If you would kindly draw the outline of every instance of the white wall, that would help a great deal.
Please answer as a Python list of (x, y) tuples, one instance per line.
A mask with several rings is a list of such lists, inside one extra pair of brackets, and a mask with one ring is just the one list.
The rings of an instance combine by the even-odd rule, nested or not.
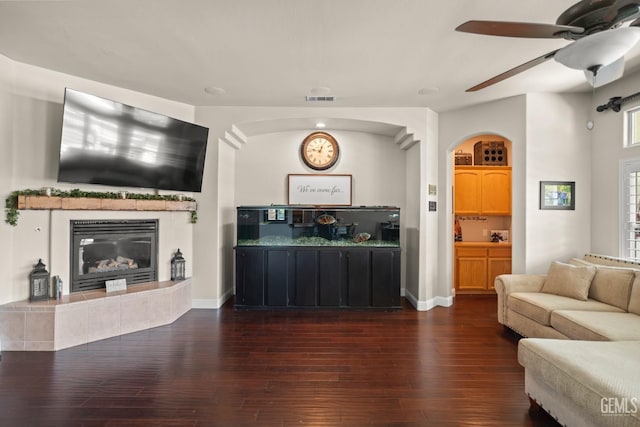
[[(405, 154), (391, 138), (367, 133), (343, 131), (330, 131), (340, 145), (340, 157), (336, 165), (328, 172), (332, 174), (352, 174), (352, 202), (354, 206), (365, 205), (387, 205), (405, 207)], [(287, 204), (287, 174), (308, 174), (314, 172), (304, 166), (300, 159), (300, 143), (313, 129), (299, 131), (267, 134), (250, 137), (245, 147), (238, 151), (236, 157), (235, 184), (235, 200), (238, 205), (250, 205)]]
[[(179, 103), (15, 62), (0, 56), (0, 147), (7, 155), (0, 156), (0, 192), (4, 200), (12, 191), (31, 188), (52, 187), (63, 189), (76, 188), (80, 185), (57, 183), (57, 164), (62, 118), (62, 107), (65, 87), (69, 87), (184, 120), (194, 121), (194, 107)], [(4, 223), (4, 217), (0, 224), (0, 234), (3, 254), (0, 258), (0, 304), (28, 298), (28, 274), (39, 258), (43, 258), (51, 273), (68, 277), (68, 267), (61, 264), (69, 254), (68, 246), (62, 247), (60, 241), (69, 241), (69, 236), (57, 218), (64, 222), (72, 217), (85, 218), (121, 218), (124, 213), (70, 211), (66, 213), (43, 211), (20, 211), (18, 226), (14, 228)], [(161, 217), (160, 254), (160, 279), (166, 281), (169, 277), (166, 260), (178, 246), (185, 254), (188, 263), (193, 263), (192, 238), (193, 225), (188, 222), (188, 213), (169, 214), (145, 213), (144, 218)], [(117, 191), (114, 187), (91, 185), (82, 185), (82, 190), (95, 191)], [(149, 190), (130, 188), (127, 191), (145, 193)], [(131, 213), (130, 217), (139, 217), (139, 213)], [(64, 287), (68, 290), (68, 279)]]
[(440, 230), (447, 231), (440, 234), (439, 245), (440, 251), (443, 255), (438, 263), (439, 281), (442, 285), (447, 287), (446, 291), (449, 295), (453, 286), (453, 203), (452, 197), (453, 183), (453, 154), (457, 146), (464, 141), (477, 135), (488, 134), (500, 135), (511, 141), (512, 191), (512, 221), (511, 225), (512, 251), (512, 270), (518, 274), (526, 271), (525, 238), (525, 204), (526, 198), (525, 175), (526, 119), (526, 96), (518, 96), (498, 101), (440, 114), (439, 133), (439, 152), (438, 157), (440, 166), (439, 179), (441, 190), (439, 194), (439, 203), (442, 207), (438, 221)]
[[(192, 246), (195, 306), (219, 306), (233, 289), (233, 252), (236, 205), (243, 204), (286, 202), (286, 173), (307, 172), (298, 158), (299, 142), (309, 129), (250, 136), (239, 150), (221, 141), (233, 126), (265, 121), (320, 117), (375, 121), (406, 127), (420, 143), (403, 152), (386, 137), (342, 130), (333, 132), (343, 142), (343, 157), (332, 173), (354, 173), (354, 204), (395, 204), (403, 207), (405, 253), (407, 289), (420, 307), (430, 307), (449, 298), (452, 280), (452, 154), (456, 145), (473, 136), (486, 133), (502, 135), (512, 141), (513, 191), (513, 270), (520, 273), (541, 271), (551, 258), (566, 257), (588, 250), (616, 255), (618, 247), (618, 165), (621, 158), (640, 157), (640, 148), (622, 149), (622, 114), (609, 112), (595, 116), (596, 128), (588, 135), (584, 130), (590, 104), (588, 95), (526, 95), (439, 114), (424, 108), (325, 108), (195, 107), (18, 63), (0, 56), (0, 145), (6, 156), (0, 156), (0, 191), (6, 197), (12, 190), (48, 186), (71, 188), (76, 186), (56, 183), (56, 163), (62, 111), (63, 88), (67, 86), (210, 127), (210, 135), (202, 194), (197, 194), (200, 222), (171, 230), (178, 241), (185, 235), (184, 244)], [(0, 258), (0, 278), (10, 285), (0, 286), (0, 303), (27, 297), (26, 276), (40, 253), (49, 253), (56, 268), (61, 259), (50, 244), (60, 226), (50, 219), (59, 215), (23, 210), (17, 229), (0, 223), (0, 237), (7, 255)], [(575, 213), (538, 211), (538, 182), (547, 179), (576, 180), (578, 205)], [(610, 96), (628, 94), (636, 90), (640, 79), (637, 75), (597, 90), (597, 103), (605, 103)], [(562, 156), (549, 161), (545, 158), (550, 149), (560, 149)], [(566, 241), (573, 246), (561, 252), (546, 251)], [(276, 155), (269, 154), (270, 167), (257, 162), (277, 146)], [(355, 157), (355, 153), (370, 146), (377, 147), (363, 158)], [(427, 212), (427, 201), (438, 201), (438, 212)], [(438, 196), (427, 195), (427, 184), (437, 184)], [(108, 186), (81, 186), (85, 190), (108, 191)], [(249, 177), (259, 175), (259, 187), (251, 187)], [(592, 200), (589, 193), (589, 166), (592, 170)], [(592, 157), (584, 143), (592, 141)], [(189, 248), (180, 246), (188, 257)], [(552, 230), (552, 238), (544, 233)]]
[[(340, 147), (340, 156), (338, 162), (329, 170), (323, 173), (352, 175), (352, 206), (371, 205), (384, 205), (401, 207), (401, 243), (406, 241), (405, 229), (402, 225), (404, 212), (407, 212), (405, 186), (406, 154), (390, 137), (368, 133), (339, 130), (328, 130), (336, 139)], [(287, 174), (307, 174), (315, 173), (303, 165), (300, 156), (300, 145), (304, 138), (316, 129), (305, 130), (271, 133), (258, 135), (248, 138), (246, 145), (237, 151), (235, 161), (235, 201), (237, 205), (254, 205), (287, 204)], [(227, 256), (230, 251), (225, 251), (223, 256)]]
[(640, 106), (640, 99), (624, 104), (621, 111), (617, 113), (610, 110), (601, 113), (595, 112), (595, 107), (607, 103), (610, 98), (618, 96), (623, 97), (636, 93), (640, 90), (640, 71), (604, 87), (597, 89), (592, 105), (591, 114), (595, 125), (590, 139), (592, 147), (591, 170), (591, 198), (592, 202), (591, 235), (591, 251), (595, 253), (620, 257), (620, 232), (621, 200), (619, 191), (620, 185), (620, 164), (623, 159), (640, 159), (640, 147), (623, 147), (624, 135), (624, 111), (636, 107)]
[[(440, 164), (452, 164), (451, 155), (457, 144), (472, 136), (487, 133), (497, 134), (511, 140), (512, 178), (512, 269), (514, 273), (544, 273), (553, 259), (565, 259), (588, 252), (591, 244), (589, 225), (591, 216), (590, 207), (589, 167), (590, 163), (589, 135), (585, 126), (588, 117), (589, 99), (588, 95), (572, 94), (528, 94), (447, 113), (440, 114)], [(539, 211), (539, 184), (540, 180), (559, 180), (576, 181), (577, 203), (576, 211)], [(446, 233), (441, 243), (444, 253), (450, 254), (446, 262), (440, 264), (441, 281), (452, 284), (453, 258), (451, 233)], [(440, 173), (441, 182), (446, 182), (447, 188), (452, 188), (452, 165), (446, 170)], [(451, 215), (440, 215), (441, 229), (452, 230)], [(447, 211), (451, 212), (452, 203), (450, 191), (446, 196)]]
[[(9, 142), (13, 140), (14, 105), (13, 84), (15, 77), (15, 67), (12, 61), (0, 55), (0, 147), (2, 151), (0, 158), (0, 195), (3, 209), (5, 199), (14, 189), (14, 182), (13, 178), (15, 149), (14, 145)], [(14, 274), (13, 269), (15, 262), (12, 248), (14, 240), (13, 228), (6, 224), (3, 217), (0, 223), (0, 303), (12, 300), (14, 286), (12, 282)]]
[[(640, 148), (622, 149), (622, 114), (609, 112), (595, 115), (595, 131), (585, 135), (584, 124), (589, 115), (589, 96), (539, 94), (516, 97), (437, 115), (427, 108), (325, 108), (211, 107), (191, 106), (15, 62), (0, 55), (0, 144), (4, 155), (0, 157), (0, 192), (5, 198), (12, 190), (48, 186), (67, 189), (77, 186), (56, 183), (57, 156), (62, 112), (63, 90), (66, 86), (211, 127), (202, 194), (197, 194), (200, 221), (194, 226), (183, 222), (183, 214), (162, 214), (170, 229), (162, 232), (172, 242), (162, 243), (161, 252), (169, 252), (179, 245), (192, 267), (194, 306), (218, 307), (233, 290), (233, 252), (236, 205), (243, 204), (286, 202), (286, 173), (306, 172), (298, 156), (299, 142), (308, 129), (250, 136), (239, 150), (221, 141), (232, 127), (250, 123), (317, 117), (372, 121), (405, 127), (420, 143), (403, 152), (388, 137), (340, 130), (334, 132), (343, 143), (343, 157), (332, 173), (354, 173), (354, 204), (394, 204), (403, 207), (404, 238), (407, 290), (421, 308), (447, 302), (452, 284), (452, 152), (456, 145), (470, 137), (485, 133), (498, 134), (512, 140), (513, 192), (513, 272), (537, 272), (543, 270), (550, 259), (577, 255), (584, 250), (617, 255), (619, 227), (618, 165), (621, 158), (640, 157)], [(0, 259), (0, 303), (22, 299), (28, 295), (26, 276), (40, 255), (64, 278), (67, 248), (60, 250), (58, 241), (66, 240), (64, 222), (75, 213), (22, 211), (18, 228), (0, 223), (3, 255)], [(547, 179), (575, 180), (577, 184), (577, 208), (574, 213), (538, 211), (538, 182)], [(594, 105), (606, 102), (610, 96), (629, 94), (637, 89), (640, 78), (637, 74), (597, 90)], [(84, 190), (109, 191), (111, 187), (82, 185)], [(438, 212), (427, 212), (427, 201), (438, 201)], [(438, 196), (428, 196), (427, 185), (437, 184)], [(551, 149), (558, 150), (563, 155), (547, 160)], [(255, 162), (269, 155), (271, 167)], [(251, 186), (249, 177), (259, 175), (258, 186)], [(560, 246), (560, 242), (569, 242), (564, 250), (547, 250)], [(592, 144), (592, 157), (584, 144), (588, 139)], [(162, 259), (161, 280), (168, 271)], [(592, 174), (590, 199), (589, 166)]]
[(407, 208), (405, 212), (402, 212), (402, 219), (405, 229), (405, 263), (406, 267), (405, 284), (405, 295), (418, 301), (420, 300), (420, 277), (419, 275), (421, 262), (420, 251), (420, 221), (421, 217), (420, 202), (420, 192), (421, 188), (420, 181), (421, 144), (417, 144), (406, 151), (406, 204)]
[[(439, 180), (439, 160), (438, 156), (439, 126), (439, 115), (431, 110), (426, 110), (424, 130), (427, 136), (421, 143), (420, 160), (420, 179), (419, 184), (420, 196), (418, 202), (420, 209), (420, 250), (418, 254), (420, 267), (419, 271), (420, 289), (418, 308), (429, 309), (437, 305), (450, 306), (453, 302), (449, 295), (447, 287), (439, 279), (438, 265), (443, 254), (440, 245), (441, 234), (439, 226), (439, 218), (446, 211), (445, 206), (438, 200), (439, 194), (446, 193), (446, 186), (442, 186)], [(438, 195), (434, 196), (428, 195), (428, 184), (436, 184)], [(428, 211), (428, 201), (436, 201), (437, 211)], [(425, 305), (419, 306), (424, 301)]]
[[(528, 94), (527, 99), (526, 188), (526, 266), (527, 272), (542, 273), (546, 272), (551, 260), (566, 260), (572, 257), (579, 257), (590, 251), (591, 242), (590, 229), (591, 218), (590, 151), (590, 134), (586, 126), (590, 102), (590, 95), (578, 94)], [(576, 181), (575, 210), (539, 210), (539, 191), (540, 181)]]
[[(236, 193), (229, 191), (224, 191), (219, 193), (219, 216), (220, 220), (218, 236), (222, 237), (218, 240), (218, 253), (220, 254), (218, 290), (218, 297), (219, 301), (215, 306), (220, 306), (219, 302), (223, 301), (229, 296), (233, 295), (234, 291), (235, 269), (234, 271), (235, 260), (234, 253), (231, 248), (235, 245), (236, 221)], [(223, 188), (236, 189), (236, 156), (239, 152), (226, 143), (219, 144), (219, 162), (218, 186)], [(249, 171), (248, 175), (253, 175), (253, 171)]]
[[(199, 296), (201, 301), (194, 301), (194, 305), (212, 306), (223, 301), (232, 284), (233, 272), (227, 259), (233, 255), (234, 240), (225, 232), (223, 237), (217, 236), (214, 253), (210, 250), (211, 238), (207, 231), (219, 226), (220, 216), (226, 215), (239, 204), (255, 204), (286, 203), (286, 177), (288, 173), (309, 173), (299, 158), (299, 143), (312, 129), (300, 127), (289, 128), (287, 123), (310, 118), (339, 118), (342, 123), (361, 120), (403, 126), (421, 145), (404, 151), (389, 138), (374, 133), (356, 132), (340, 129), (327, 129), (341, 141), (342, 154), (339, 162), (329, 173), (350, 173), (354, 175), (353, 204), (395, 204), (403, 208), (401, 223), (411, 217), (419, 237), (416, 243), (419, 251), (433, 244), (432, 257), (437, 255), (437, 215), (426, 216), (426, 180), (431, 172), (435, 183), (437, 175), (437, 159), (435, 155), (428, 156), (429, 150), (437, 150), (437, 114), (424, 108), (338, 108), (198, 107), (195, 112), (198, 122), (210, 127), (210, 140), (217, 140), (222, 146), (232, 128), (254, 128), (268, 129), (271, 121), (284, 127), (249, 135), (245, 142), (239, 141), (235, 157), (225, 148), (218, 149), (220, 160), (215, 164), (210, 164), (208, 157), (205, 175), (216, 175), (220, 181), (216, 189), (203, 185), (203, 202), (200, 206), (201, 220), (196, 227), (194, 243), (199, 259), (196, 263), (196, 278), (206, 276), (197, 272), (199, 268), (206, 268), (219, 282), (206, 289), (208, 294)], [(403, 272), (403, 276), (417, 280), (417, 300), (436, 293), (436, 268), (429, 268), (429, 274), (422, 272), (430, 262), (423, 253), (411, 252), (420, 261), (412, 264), (415, 271)], [(411, 205), (403, 206), (408, 193), (416, 197)], [(431, 241), (424, 243), (428, 226), (432, 229)], [(231, 215), (222, 220), (226, 230)], [(225, 260), (215, 264), (211, 266), (211, 260)], [(230, 169), (232, 163), (235, 171)]]
[[(57, 164), (62, 118), (62, 107), (65, 87), (69, 87), (103, 97), (187, 121), (194, 121), (194, 107), (152, 96), (79, 78), (72, 76), (15, 62), (16, 72), (12, 85), (15, 91), (14, 102), (14, 146), (16, 150), (15, 179), (21, 188), (37, 188), (54, 185), (59, 188), (74, 188), (78, 185), (57, 183)], [(99, 191), (108, 191), (106, 186), (95, 186), (83, 185), (83, 189)], [(145, 192), (138, 188), (130, 191)]]

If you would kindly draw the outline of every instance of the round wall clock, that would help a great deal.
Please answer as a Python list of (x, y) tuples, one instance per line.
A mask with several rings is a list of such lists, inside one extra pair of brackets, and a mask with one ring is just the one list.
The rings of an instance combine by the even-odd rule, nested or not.
[(301, 155), (304, 162), (308, 167), (317, 170), (325, 170), (330, 168), (337, 162), (339, 155), (339, 146), (335, 138), (331, 135), (325, 132), (314, 132), (307, 136), (303, 141), (301, 145)]

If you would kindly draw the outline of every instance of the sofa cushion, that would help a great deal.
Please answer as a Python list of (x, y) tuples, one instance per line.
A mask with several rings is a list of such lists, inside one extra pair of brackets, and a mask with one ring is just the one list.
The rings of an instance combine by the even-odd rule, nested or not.
[(555, 261), (551, 264), (546, 277), (541, 292), (558, 295), (585, 301), (588, 299), (589, 288), (596, 272), (596, 268), (591, 266), (576, 266)]
[(585, 414), (585, 418), (593, 420), (596, 425), (640, 426), (640, 414), (637, 410), (626, 413), (610, 414), (603, 413), (603, 403), (609, 403), (611, 398), (619, 398), (618, 403), (626, 397), (627, 409), (633, 409), (631, 398), (636, 402), (640, 393), (640, 369), (637, 369), (637, 356), (640, 352), (640, 341), (600, 342), (536, 339), (521, 339), (518, 345), (518, 361), (526, 370), (526, 375), (535, 377), (537, 382), (546, 385), (548, 389), (553, 390), (575, 404), (577, 410)]
[(597, 266), (598, 264), (579, 258), (571, 258), (568, 263), (577, 266)]
[(630, 294), (629, 303), (627, 311), (636, 315), (640, 315), (640, 272), (636, 272), (635, 279), (632, 285), (632, 288)]
[(551, 326), (558, 331), (572, 339), (576, 340), (607, 341), (640, 340), (640, 316), (631, 313), (623, 312), (594, 312), (567, 310), (558, 310), (551, 313)]
[(569, 263), (576, 266), (596, 266), (596, 271), (589, 290), (589, 298), (614, 305), (625, 310), (628, 310), (630, 296), (634, 280), (638, 271), (635, 264), (628, 263), (630, 267), (618, 267), (598, 265), (592, 262), (577, 258), (572, 258)]
[(608, 311), (613, 312), (623, 312), (623, 310), (618, 308), (598, 301), (592, 300), (582, 301), (567, 297), (552, 294), (533, 292), (511, 293), (508, 298), (508, 305), (510, 309), (545, 326), (550, 326), (550, 321), (551, 313), (556, 310)]
[(547, 338), (560, 339), (569, 339), (568, 337), (552, 328), (551, 326), (545, 326), (514, 311), (510, 309), (507, 311), (508, 319), (508, 327), (523, 337)]
[(632, 284), (635, 278), (635, 271), (631, 269), (612, 267), (597, 267), (596, 271), (589, 290), (589, 298), (613, 305), (626, 311), (628, 307)]

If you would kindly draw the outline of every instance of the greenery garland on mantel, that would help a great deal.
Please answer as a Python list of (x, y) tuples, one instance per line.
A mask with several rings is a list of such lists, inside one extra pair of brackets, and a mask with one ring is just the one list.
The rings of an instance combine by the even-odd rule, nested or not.
[[(5, 199), (5, 223), (16, 227), (19, 216), (18, 205), (18, 196), (41, 196), (45, 195), (43, 190), (37, 190), (27, 189), (25, 190), (14, 191)], [(122, 199), (121, 192), (103, 192), (83, 191), (76, 189), (65, 191), (52, 188), (50, 196), (54, 197), (71, 198), (87, 198), (110, 199)], [(180, 201), (186, 201), (195, 202), (195, 199), (178, 195), (162, 195), (150, 194), (132, 193), (126, 192), (126, 199), (147, 200)], [(191, 211), (191, 223), (197, 223), (197, 210)]]

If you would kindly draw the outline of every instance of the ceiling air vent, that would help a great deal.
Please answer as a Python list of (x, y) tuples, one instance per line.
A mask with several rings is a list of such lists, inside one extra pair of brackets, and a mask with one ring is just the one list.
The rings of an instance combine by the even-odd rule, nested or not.
[(305, 96), (306, 102), (334, 102), (335, 100), (335, 96), (329, 95), (320, 96), (310, 95), (312, 96)]

